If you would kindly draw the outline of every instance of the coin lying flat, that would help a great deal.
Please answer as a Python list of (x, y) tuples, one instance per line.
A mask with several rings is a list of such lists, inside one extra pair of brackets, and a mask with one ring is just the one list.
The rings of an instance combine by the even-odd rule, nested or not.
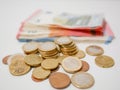
[(60, 66), (59, 66), (56, 68), (51, 70), (51, 73), (56, 72), (60, 69)]
[[(74, 46), (69, 46), (69, 45), (65, 47), (61, 47), (61, 51), (73, 51), (77, 49), (76, 45), (74, 44)], [(68, 46), (69, 46), (69, 47)]]
[(99, 46), (95, 45), (91, 45), (87, 47), (86, 50), (87, 54), (92, 55), (90, 56), (95, 56), (102, 55), (104, 52), (103, 48), (102, 48)]
[(55, 58), (59, 57), (60, 53), (55, 53), (57, 54), (51, 55), (45, 56), (47, 55), (43, 56), (42, 54), (42, 58), (47, 59), (57, 59)]
[(37, 66), (41, 64), (42, 60), (42, 59), (39, 55), (35, 54), (29, 54), (31, 55), (26, 55), (24, 58), (25, 63), (31, 66)]
[(5, 56), (2, 60), (3, 64), (7, 64), (7, 61), (11, 55), (9, 55)]
[(7, 63), (9, 65), (13, 62), (17, 60), (24, 60), (24, 54), (20, 53), (17, 53), (12, 55), (8, 58)]
[(28, 54), (34, 53), (38, 51), (38, 49), (39, 43), (35, 42), (29, 42), (25, 44), (24, 44), (22, 48), (25, 53)]
[(40, 82), (44, 80), (45, 79), (39, 79), (35, 78), (32, 74), (31, 77), (31, 79), (35, 82)]
[(83, 72), (78, 72), (74, 74), (73, 74), (71, 78), (71, 81), (74, 86), (81, 89), (85, 89), (89, 88), (93, 86), (95, 81), (94, 80), (93, 76), (91, 74)]
[(39, 46), (39, 50), (42, 51), (50, 51), (56, 49), (56, 44), (53, 42), (45, 42)]
[(41, 64), (41, 65), (44, 69), (48, 69), (51, 70), (57, 68), (59, 64), (57, 60), (55, 59), (45, 59)]
[(78, 53), (78, 50), (77, 49), (71, 52), (72, 51), (62, 51), (63, 55), (72, 56)]
[(71, 83), (70, 79), (68, 75), (60, 72), (55, 72), (51, 74), (49, 78), (49, 81), (51, 85), (52, 86), (57, 89), (61, 89), (65, 88), (70, 85), (70, 81)]
[(85, 61), (82, 60), (82, 69), (81, 67), (80, 71), (84, 71), (85, 72), (89, 70), (89, 64)]
[(12, 60), (12, 61), (9, 66), (9, 70), (12, 75), (19, 76), (27, 73), (28, 71), (29, 73), (30, 67), (30, 66), (26, 64), (25, 65), (24, 59), (17, 58), (17, 59)]
[(37, 79), (45, 79), (50, 75), (51, 71), (50, 70), (46, 70), (41, 67), (38, 67), (34, 68), (34, 69), (32, 73), (33, 77)]
[(67, 57), (68, 56), (63, 55), (61, 56), (60, 56), (56, 59), (59, 63), (60, 64), (61, 64), (63, 59)]
[(51, 51), (43, 51), (45, 52), (40, 51), (41, 55), (44, 56), (52, 56), (58, 54), (58, 52), (56, 48), (53, 52), (53, 50)]
[[(59, 48), (63, 48), (66, 49), (71, 47), (74, 48), (76, 47), (75, 43), (71, 40), (72, 41), (68, 44), (64, 44), (66, 45), (63, 44), (61, 45), (57, 44), (61, 47)], [(70, 38), (69, 37), (69, 39), (70, 39)]]
[(77, 54), (73, 55), (79, 58), (80, 59), (85, 57), (86, 56), (84, 52), (85, 51), (79, 50)]
[(60, 37), (56, 39), (55, 42), (59, 45), (67, 45), (73, 42), (72, 41), (69, 37)]
[(61, 64), (64, 70), (70, 73), (73, 73), (79, 70), (80, 70), (80, 69), (82, 66), (82, 61), (76, 57), (71, 56), (67, 56), (69, 57), (64, 58)]
[(38, 50), (34, 50), (36, 51), (28, 52), (23, 52), (27, 55), (32, 54), (37, 54), (38, 52)]
[(96, 65), (97, 65), (104, 68), (108, 68), (113, 66), (114, 65), (114, 61), (112, 57), (104, 55), (100, 55), (102, 56), (97, 56), (95, 59), (95, 61)]

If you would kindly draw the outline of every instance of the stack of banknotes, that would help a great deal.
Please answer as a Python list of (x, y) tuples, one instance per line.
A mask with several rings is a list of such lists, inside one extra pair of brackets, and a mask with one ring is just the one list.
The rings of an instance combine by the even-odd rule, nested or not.
[(105, 19), (103, 15), (101, 14), (92, 14), (78, 15), (70, 13), (59, 13), (47, 11), (39, 10), (38, 10), (35, 12), (25, 20), (22, 22), (16, 37), (20, 42), (37, 41), (52, 41), (57, 37), (63, 36), (67, 36), (71, 37), (74, 41), (79, 42), (96, 42), (109, 43), (114, 39), (114, 35), (111, 29)]

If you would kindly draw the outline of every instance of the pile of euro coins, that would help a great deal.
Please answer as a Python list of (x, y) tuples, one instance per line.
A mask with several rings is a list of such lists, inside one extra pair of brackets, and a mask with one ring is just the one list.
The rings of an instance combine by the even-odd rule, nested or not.
[[(15, 76), (18, 76), (23, 75), (29, 72), (33, 66), (32, 74), (31, 77), (33, 81), (38, 82), (40, 82), (48, 78), (49, 81), (51, 86), (57, 89), (63, 89), (67, 87), (72, 83), (72, 85), (76, 87), (81, 89), (85, 89), (89, 88), (93, 86), (95, 82), (94, 78), (91, 74), (87, 72), (89, 70), (90, 66), (88, 62), (80, 58), (84, 58), (86, 54), (81, 50), (79, 50), (75, 43), (68, 37), (59, 37), (53, 42), (31, 42), (25, 43), (22, 47), (24, 54), (20, 53), (19, 54), (9, 55), (2, 59), (4, 64), (8, 64), (10, 73)], [(114, 65), (114, 61), (111, 56), (104, 55), (103, 56), (104, 52), (103, 48), (100, 47), (95, 45), (91, 45), (86, 48), (86, 53), (91, 56), (96, 56), (95, 60), (95, 64), (99, 66), (99, 67), (106, 68), (112, 67)], [(61, 65), (63, 69), (66, 73), (58, 72), (57, 70), (60, 68)], [(67, 73), (73, 74), (70, 78), (69, 75)]]
[(71, 55), (69, 56), (77, 54), (79, 51), (76, 45), (73, 41), (74, 40), (69, 39), (71, 38), (65, 37), (59, 37), (61, 38), (57, 38), (55, 41), (55, 43), (59, 46), (60, 50), (63, 55)]
[(80, 59), (85, 57), (85, 55), (84, 51), (78, 49), (78, 48), (71, 38), (67, 37), (60, 37), (54, 40), (56, 41), (53, 42), (41, 42), (43, 43), (31, 42), (25, 43), (22, 48), (25, 54), (29, 55), (30, 54), (35, 54), (35, 53), (39, 54), (42, 58), (46, 59), (53, 58), (58, 58), (60, 56), (61, 58), (61, 55), (65, 55), (62, 57), (67, 56), (75, 56), (79, 58), (80, 58)]

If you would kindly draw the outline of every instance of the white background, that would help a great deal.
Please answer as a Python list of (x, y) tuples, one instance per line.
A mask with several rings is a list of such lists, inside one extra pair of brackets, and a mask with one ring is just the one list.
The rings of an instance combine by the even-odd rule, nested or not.
[[(110, 25), (114, 33), (116, 38), (113, 41), (113, 42), (108, 45), (102, 44), (96, 44), (104, 48), (105, 52), (104, 54), (113, 57), (115, 64), (112, 68), (106, 68), (108, 69), (101, 68), (97, 66), (96, 65), (94, 61), (94, 57), (87, 55), (86, 56), (86, 57), (82, 59), (86, 61), (90, 64), (90, 69), (88, 72), (93, 75), (95, 79), (95, 83), (94, 86), (86, 90), (120, 90), (120, 35), (119, 37), (120, 31), (120, 1), (118, 0), (0, 0), (0, 50), (0, 85), (0, 90), (55, 90), (55, 89), (51, 87), (48, 81), (48, 80), (38, 83), (32, 81), (31, 78), (31, 74), (32, 70), (27, 74), (23, 76), (12, 76), (9, 72), (8, 66), (3, 64), (2, 62), (2, 58), (7, 55), (12, 54), (19, 53), (19, 52), (23, 53), (21, 48), (23, 44), (23, 43), (18, 42), (16, 39), (16, 35), (21, 24), (21, 22), (34, 12), (35, 10), (39, 9), (48, 10), (56, 12), (56, 11), (63, 12), (69, 12), (78, 14), (91, 13), (104, 13), (106, 19)], [(78, 44), (77, 44), (79, 48), (85, 51), (85, 48), (90, 45), (96, 43), (80, 43)], [(68, 88), (64, 89), (67, 90), (80, 90), (71, 84)], [(64, 72), (61, 68), (60, 71)], [(66, 73), (67, 74), (71, 76), (70, 74)]]

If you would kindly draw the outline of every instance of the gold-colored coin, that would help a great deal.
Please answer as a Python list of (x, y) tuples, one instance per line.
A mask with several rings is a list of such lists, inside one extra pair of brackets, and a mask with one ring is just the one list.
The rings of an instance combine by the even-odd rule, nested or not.
[(82, 65), (82, 61), (76, 57), (71, 56), (67, 56), (69, 57), (64, 58), (61, 64), (62, 64), (63, 69), (67, 72), (72, 73), (73, 73), (81, 69)]
[(59, 53), (57, 50), (56, 52), (50, 53), (47, 52), (43, 54), (44, 53), (41, 53), (43, 57), (44, 56), (49, 56), (47, 57), (52, 56), (53, 56)]
[(42, 59), (39, 55), (35, 54), (29, 54), (31, 55), (26, 55), (24, 59), (25, 63), (31, 66), (37, 66), (41, 64), (42, 60)]
[(55, 43), (53, 42), (47, 42), (43, 43), (42, 45), (40, 45), (39, 49), (40, 53), (43, 58), (54, 58), (58, 57), (58, 54), (59, 52)]
[(113, 66), (114, 65), (114, 61), (112, 57), (104, 55), (100, 55), (102, 56), (97, 56), (95, 59), (95, 63), (99, 66), (104, 68), (108, 68)]
[(71, 81), (74, 86), (81, 89), (85, 89), (89, 88), (93, 86), (95, 81), (93, 76), (91, 74), (84, 72), (78, 72), (74, 74), (73, 74), (71, 78)]
[(41, 54), (48, 53), (52, 53), (58, 51), (58, 48), (57, 47), (53, 49), (46, 51), (48, 50), (44, 51), (43, 51), (39, 49), (39, 51)]
[(42, 52), (49, 51), (56, 50), (57, 47), (55, 43), (53, 42), (45, 42), (39, 46), (39, 51), (44, 51)]
[(86, 50), (87, 54), (91, 55), (92, 56), (98, 56), (103, 54), (104, 52), (103, 48), (99, 47), (101, 46), (93, 45), (91, 45), (87, 47)]
[(36, 51), (28, 52), (23, 52), (28, 55), (31, 54), (37, 54), (38, 52), (38, 50), (34, 50)]
[(26, 64), (25, 64), (24, 60), (18, 58), (18, 59), (12, 61), (10, 65), (9, 66), (9, 70), (12, 75), (18, 76), (26, 74), (28, 71), (29, 73), (30, 67), (30, 66)]
[(84, 52), (85, 51), (79, 50), (77, 54), (73, 55), (79, 58), (80, 59), (85, 57), (86, 56)]
[(77, 53), (78, 53), (78, 49), (74, 42), (73, 42), (71, 38), (67, 37), (61, 37), (55, 40), (55, 42), (59, 45), (60, 49), (60, 52), (61, 50), (62, 54), (67, 55), (69, 56), (74, 55)]
[(29, 43), (25, 43), (22, 48), (25, 53), (28, 54), (37, 52), (38, 50), (39, 43), (35, 42), (27, 42)]
[(73, 42), (72, 39), (71, 39), (68, 37), (60, 37), (56, 39), (55, 42), (56, 43), (61, 46), (64, 45), (68, 45), (72, 43)]
[(32, 73), (33, 76), (37, 79), (45, 79), (50, 75), (51, 71), (50, 70), (46, 70), (41, 67), (37, 67), (36, 69), (35, 67)]
[(60, 68), (59, 64), (58, 67), (54, 69), (51, 70), (51, 73), (56, 72), (60, 69)]
[(24, 54), (20, 53), (17, 53), (12, 55), (8, 58), (7, 63), (9, 65), (13, 62), (17, 60), (24, 60)]
[(75, 45), (74, 47), (66, 48), (61, 48), (61, 52), (62, 51), (68, 52), (66, 51), (71, 52), (78, 49)]
[(60, 48), (66, 48), (75, 47), (76, 46), (74, 42), (73, 41), (69, 44), (63, 45), (59, 45)]
[(49, 56), (46, 56), (42, 55), (42, 58), (46, 59), (55, 58), (59, 57), (60, 55), (60, 53), (57, 53), (57, 54)]
[(57, 60), (55, 59), (45, 59), (41, 64), (41, 65), (44, 69), (48, 69), (51, 70), (57, 68), (58, 66), (59, 65)]
[(78, 53), (78, 50), (74, 50), (76, 51), (68, 52), (61, 52), (65, 55), (71, 56), (74, 55)]
[(59, 63), (60, 65), (62, 63), (63, 59), (67, 57), (68, 56), (63, 55), (61, 56), (60, 56), (56, 59)]
[(63, 53), (71, 53), (71, 54), (79, 51), (77, 50), (79, 49), (75, 49), (72, 51), (60, 51)]

